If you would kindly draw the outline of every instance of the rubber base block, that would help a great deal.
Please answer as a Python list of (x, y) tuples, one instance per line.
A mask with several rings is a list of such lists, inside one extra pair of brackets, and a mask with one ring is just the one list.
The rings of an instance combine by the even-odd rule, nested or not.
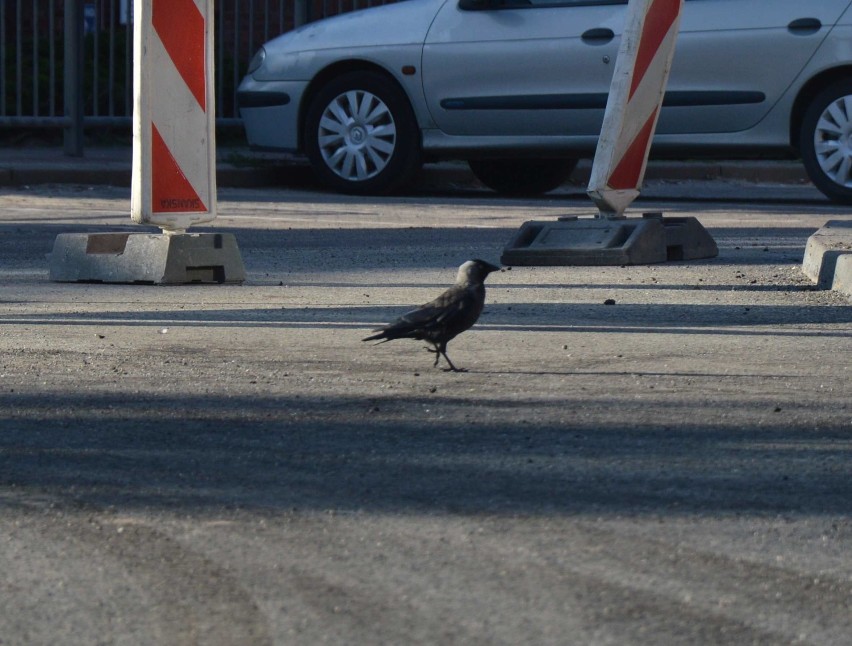
[(664, 217), (658, 213), (649, 213), (640, 218), (609, 219), (599, 218), (567, 218), (554, 221), (530, 221), (523, 224), (515, 237), (504, 249), (501, 259), (502, 264), (524, 266), (591, 265), (634, 265), (710, 258), (718, 255), (717, 244), (695, 217)]

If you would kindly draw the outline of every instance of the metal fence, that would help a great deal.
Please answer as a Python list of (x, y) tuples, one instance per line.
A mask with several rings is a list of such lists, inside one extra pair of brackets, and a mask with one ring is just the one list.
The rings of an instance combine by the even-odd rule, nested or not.
[[(82, 155), (83, 128), (129, 126), (132, 119), (133, 0), (0, 0), (0, 128), (64, 128), (66, 153)], [(214, 3), (217, 126), (240, 125), (236, 99), (236, 89), (251, 57), (262, 42), (305, 23), (335, 14), (390, 2), (395, 0), (221, 0)]]

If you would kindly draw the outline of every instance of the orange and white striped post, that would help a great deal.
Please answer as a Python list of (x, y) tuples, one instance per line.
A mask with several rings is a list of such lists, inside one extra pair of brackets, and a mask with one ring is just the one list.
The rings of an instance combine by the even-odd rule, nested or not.
[(131, 202), (131, 217), (135, 222), (159, 226), (167, 233), (181, 233), (191, 225), (212, 221), (216, 217), (215, 129), (213, 74), (213, 0), (137, 0), (134, 4), (134, 142)]
[(600, 217), (619, 218), (640, 192), (651, 144), (664, 96), (677, 38), (683, 0), (629, 0), (625, 25), (588, 189), (588, 193), (600, 211)]

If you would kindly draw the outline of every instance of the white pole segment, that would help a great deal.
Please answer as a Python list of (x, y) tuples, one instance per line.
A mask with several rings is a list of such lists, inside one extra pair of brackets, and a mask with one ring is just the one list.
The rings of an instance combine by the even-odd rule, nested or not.
[(212, 221), (216, 214), (215, 115), (213, 36), (213, 0), (137, 0), (134, 4), (134, 101), (131, 215), (134, 222), (159, 226), (167, 233), (181, 233), (191, 225)]
[(600, 211), (599, 217), (620, 218), (626, 209), (639, 194), (655, 129), (664, 95), (676, 43), (683, 0), (629, 0), (625, 24), (600, 136), (593, 164), (588, 193)]

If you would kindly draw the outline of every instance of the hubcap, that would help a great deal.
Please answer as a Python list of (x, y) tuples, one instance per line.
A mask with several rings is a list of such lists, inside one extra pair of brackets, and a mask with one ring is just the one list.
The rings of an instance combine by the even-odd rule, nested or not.
[(320, 151), (327, 166), (340, 177), (348, 181), (362, 181), (372, 178), (385, 169), (394, 151), (396, 142), (396, 129), (392, 114), (386, 104), (374, 94), (360, 90), (350, 90), (336, 97), (324, 110), (319, 125), (318, 138)]
[(825, 110), (818, 121), (814, 135), (815, 152), (820, 167), (825, 174), (838, 185), (852, 188), (852, 96), (844, 96), (831, 103)]

